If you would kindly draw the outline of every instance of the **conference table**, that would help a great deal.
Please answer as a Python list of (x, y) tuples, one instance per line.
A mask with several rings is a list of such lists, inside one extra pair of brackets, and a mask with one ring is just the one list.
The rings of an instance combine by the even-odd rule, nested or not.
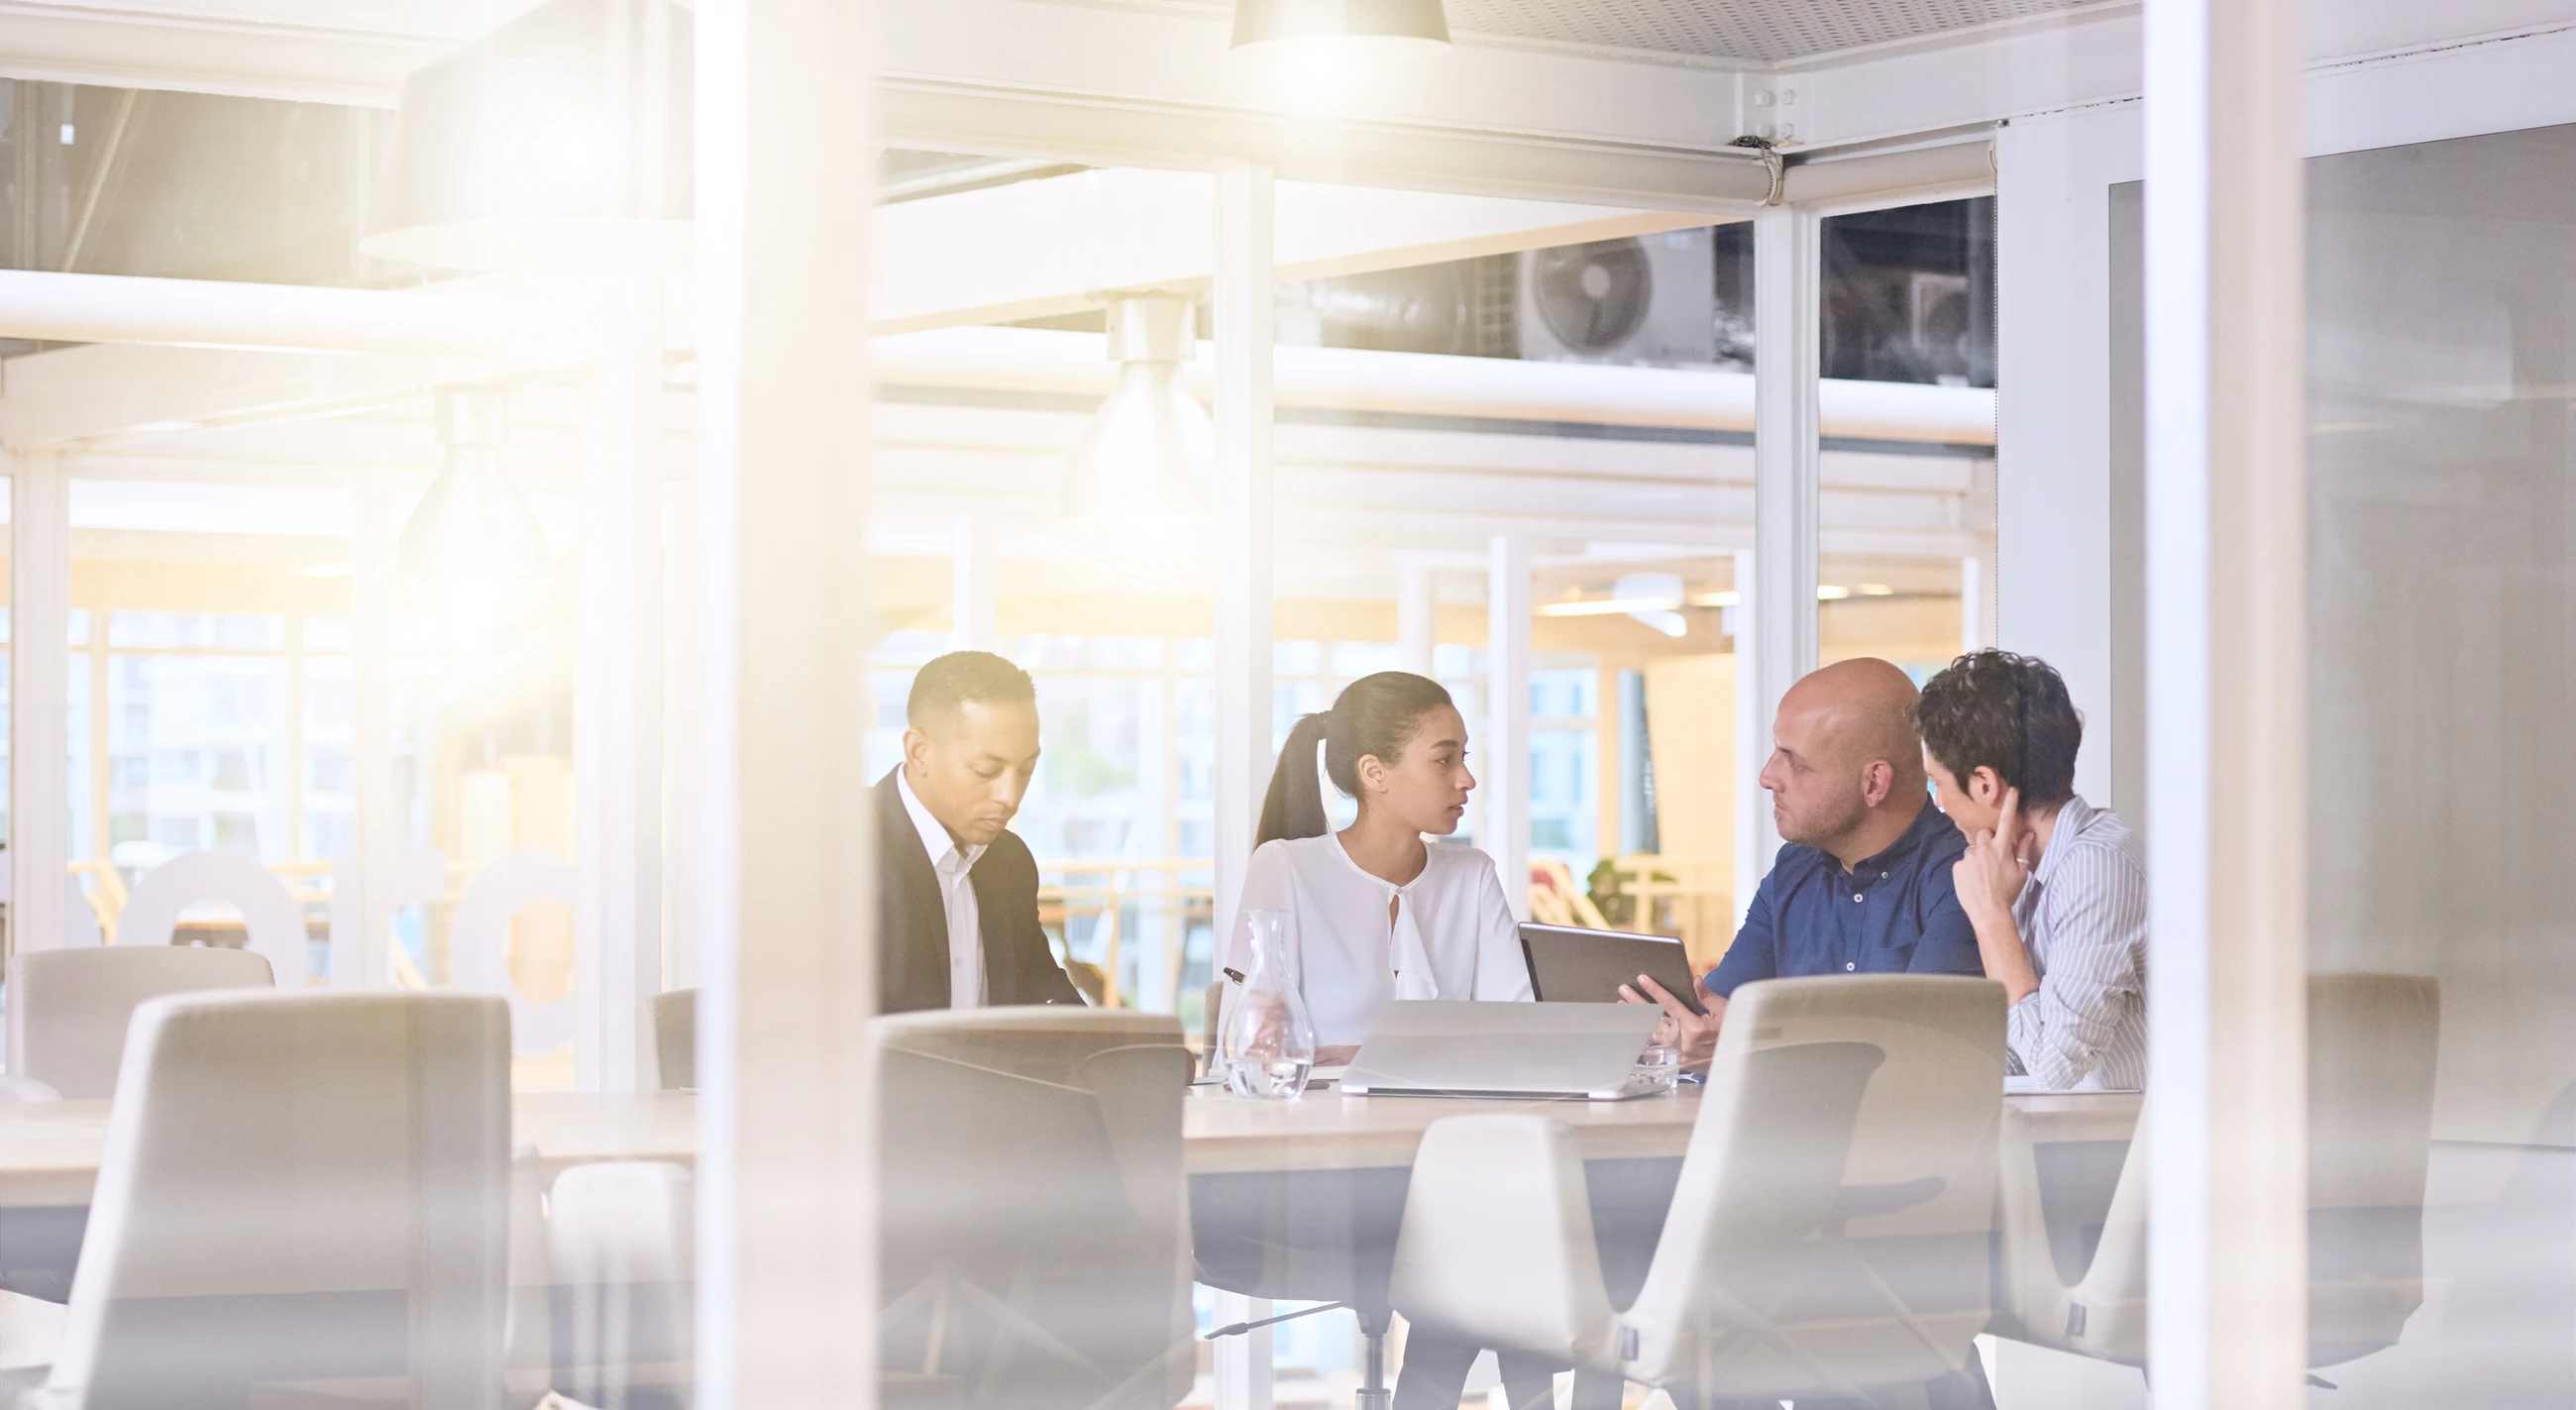
[[(1651, 1246), (1701, 1104), (1699, 1088), (1686, 1084), (1673, 1094), (1621, 1102), (1523, 1101), (1404, 1097), (1344, 1097), (1328, 1086), (1287, 1103), (1239, 1098), (1209, 1086), (1193, 1087), (1184, 1105), (1184, 1159), (1194, 1188), (1194, 1217), (1203, 1254), (1250, 1227), (1275, 1224), (1283, 1205), (1309, 1204), (1320, 1190), (1327, 1224), (1375, 1243), (1388, 1243), (1414, 1155), (1428, 1127), (1448, 1115), (1510, 1111), (1544, 1112), (1571, 1125), (1595, 1183), (1596, 1210), (1627, 1202), (1640, 1220), (1629, 1234)], [(57, 1290), (19, 1289), (60, 1298), (67, 1286), (108, 1135), (111, 1103), (101, 1100), (0, 1105), (0, 1238)], [(698, 1141), (696, 1096), (689, 1092), (613, 1093), (533, 1092), (513, 1096), (513, 1147), (532, 1150), (548, 1176), (581, 1163), (622, 1160), (694, 1161)], [(2141, 1106), (2137, 1093), (2003, 1095), (1999, 1099), (2022, 1114), (2034, 1141), (2055, 1143), (2097, 1173), (2078, 1203), (2097, 1211), (2051, 1216), (2096, 1224)], [(1265, 1351), (1257, 1359), (1220, 1360), (1220, 1406), (1259, 1404), (1269, 1368)], [(1229, 1293), (1219, 1309), (1226, 1316), (1260, 1315), (1263, 1305)]]
[[(1523, 1102), (1455, 1098), (1345, 1097), (1328, 1087), (1287, 1103), (1238, 1098), (1209, 1087), (1194, 1088), (1184, 1106), (1184, 1159), (1192, 1176), (1404, 1168), (1432, 1122), (1457, 1114), (1536, 1110), (1570, 1124), (1588, 1161), (1668, 1157), (1682, 1155), (1701, 1102), (1696, 1086), (1672, 1094), (1621, 1102)], [(532, 1148), (549, 1171), (607, 1159), (693, 1162), (697, 1145), (696, 1097), (688, 1092), (620, 1093), (533, 1092), (513, 1097), (513, 1144)], [(106, 1142), (110, 1102), (99, 1100), (0, 1105), (0, 1209), (86, 1206)], [(2034, 1139), (2045, 1142), (2126, 1143), (2135, 1125), (2140, 1099), (2137, 1093), (2010, 1094), (2000, 1098), (2028, 1119)]]

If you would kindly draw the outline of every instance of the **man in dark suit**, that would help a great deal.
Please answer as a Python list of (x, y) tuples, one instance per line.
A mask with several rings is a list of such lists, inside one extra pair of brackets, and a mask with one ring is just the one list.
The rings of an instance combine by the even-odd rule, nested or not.
[(1038, 872), (1030, 851), (1006, 826), (1017, 811), (1039, 760), (1039, 719), (1031, 679), (999, 655), (968, 651), (941, 656), (920, 669), (909, 696), (903, 762), (877, 785), (880, 898), (880, 1012), (1083, 1001), (1051, 952), (1037, 912)]

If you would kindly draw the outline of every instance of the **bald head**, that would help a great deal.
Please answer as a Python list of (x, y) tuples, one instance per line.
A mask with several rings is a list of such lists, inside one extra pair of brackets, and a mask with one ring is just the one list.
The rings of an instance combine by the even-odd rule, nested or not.
[(1774, 749), (1760, 780), (1774, 795), (1775, 822), (1783, 839), (1827, 850), (1848, 865), (1885, 848), (1910, 825), (1924, 804), (1926, 784), (1919, 743), (1907, 716), (1918, 692), (1903, 671), (1882, 659), (1860, 658), (1824, 667), (1800, 679), (1782, 699), (1774, 725)]
[(1882, 760), (1894, 767), (1897, 783), (1920, 793), (1926, 785), (1919, 741), (1908, 719), (1919, 693), (1901, 668), (1878, 658), (1857, 658), (1822, 667), (1797, 681), (1783, 699), (1779, 713), (1784, 721), (1795, 712), (1814, 724), (1817, 744), (1834, 759), (1856, 769)]

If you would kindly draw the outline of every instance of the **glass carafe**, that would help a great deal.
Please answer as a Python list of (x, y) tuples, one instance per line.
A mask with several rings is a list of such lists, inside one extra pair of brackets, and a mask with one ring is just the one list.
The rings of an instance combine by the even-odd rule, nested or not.
[(1301, 1094), (1314, 1064), (1317, 1046), (1313, 1026), (1284, 955), (1285, 913), (1252, 909), (1243, 914), (1253, 962), (1240, 987), (1233, 991), (1219, 1042), (1219, 1055), (1230, 1091), (1245, 1096), (1291, 1100)]

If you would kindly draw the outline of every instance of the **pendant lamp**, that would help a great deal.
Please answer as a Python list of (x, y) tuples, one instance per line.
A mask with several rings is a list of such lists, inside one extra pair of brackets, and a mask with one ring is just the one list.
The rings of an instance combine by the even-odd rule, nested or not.
[(1108, 309), (1108, 357), (1120, 364), (1116, 386), (1092, 420), (1067, 463), (1060, 509), (1066, 518), (1131, 522), (1164, 520), (1212, 514), (1215, 440), (1212, 420), (1183, 384), (1179, 368), (1194, 353), (1194, 314), (1190, 301), (1176, 296), (1152, 295), (1116, 299)]
[(391, 155), (360, 248), (376, 258), (448, 269), (491, 271), (644, 261), (664, 268), (684, 255), (692, 200), (691, 93), (692, 29), (690, 12), (672, 0), (550, 0), (405, 80), (397, 109)]
[(1271, 43), (1331, 43), (1354, 52), (1369, 49), (1429, 51), (1447, 46), (1451, 41), (1442, 0), (1237, 0), (1232, 45), (1236, 49)]
[(553, 567), (544, 528), (501, 467), (500, 457), (506, 429), (504, 393), (488, 387), (441, 391), (437, 404), (445, 458), (443, 468), (405, 522), (397, 544), (397, 571), (409, 577), (447, 581), (533, 580), (546, 576)]

